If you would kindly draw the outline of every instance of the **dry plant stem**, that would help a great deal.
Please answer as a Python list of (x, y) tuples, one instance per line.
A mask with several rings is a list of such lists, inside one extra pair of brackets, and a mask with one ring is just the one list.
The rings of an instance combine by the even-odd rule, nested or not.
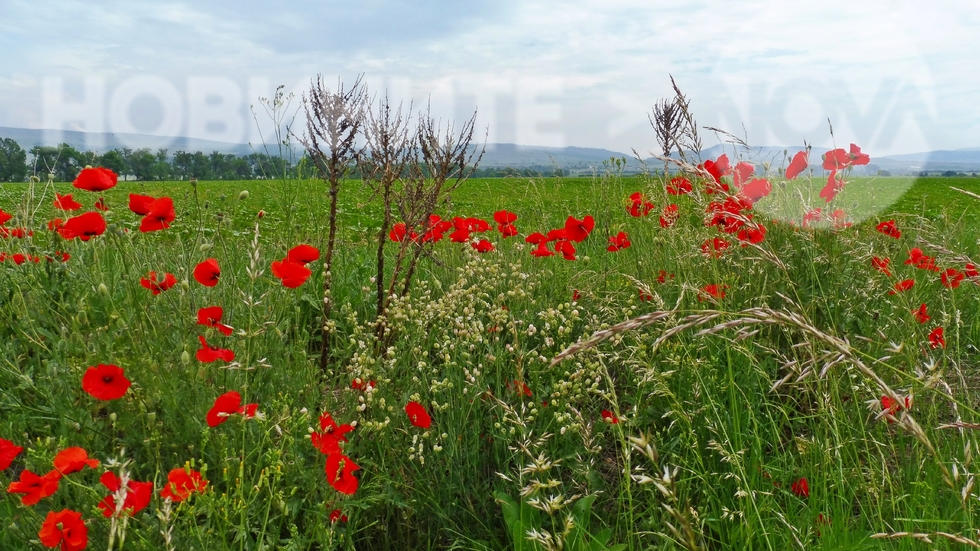
[[(408, 236), (415, 232), (423, 234), (428, 230), (429, 216), (450, 200), (452, 194), (476, 170), (485, 150), (485, 144), (479, 148), (470, 148), (475, 131), (476, 111), (462, 126), (457, 134), (453, 123), (447, 123), (445, 127), (431, 117), (431, 107), (424, 114), (420, 115), (414, 140), (413, 155), (408, 163), (404, 185), (395, 199)], [(393, 299), (407, 295), (410, 290), (418, 260), (432, 244), (417, 243), (407, 237), (401, 244), (393, 272), (385, 297), (384, 312)]]
[[(376, 314), (379, 319), (386, 314), (384, 284), (385, 277), (384, 248), (389, 231), (393, 224), (393, 201), (394, 187), (402, 176), (410, 156), (409, 121), (411, 114), (411, 106), (404, 114), (400, 105), (393, 111), (387, 94), (378, 101), (377, 114), (370, 108), (365, 111), (367, 116), (364, 127), (364, 133), (366, 141), (366, 153), (359, 164), (364, 180), (375, 193), (381, 196), (383, 208), (382, 225), (378, 235), (376, 284), (377, 296)], [(383, 326), (379, 324), (379, 331), (383, 331)]]
[(337, 221), (337, 207), (340, 185), (361, 153), (355, 141), (364, 119), (366, 91), (359, 76), (350, 89), (345, 91), (343, 84), (338, 78), (336, 93), (328, 88), (321, 74), (311, 85), (309, 95), (304, 95), (303, 103), (307, 118), (307, 133), (301, 140), (320, 177), (328, 183), (330, 196), (329, 224), (327, 248), (324, 257), (324, 285), (320, 369), (326, 372), (330, 349), (330, 339), (332, 332), (330, 318), (332, 307), (331, 287), (332, 281), (332, 262), (335, 245)]

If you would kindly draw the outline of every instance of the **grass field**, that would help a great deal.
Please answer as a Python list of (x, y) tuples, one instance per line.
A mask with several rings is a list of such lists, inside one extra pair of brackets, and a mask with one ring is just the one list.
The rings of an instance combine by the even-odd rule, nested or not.
[[(980, 376), (980, 286), (967, 265), (980, 260), (980, 201), (949, 186), (980, 194), (980, 178), (854, 179), (829, 206), (815, 196), (824, 182), (779, 184), (750, 211), (768, 229), (762, 242), (744, 247), (736, 236), (704, 223), (709, 194), (668, 195), (659, 179), (602, 174), (594, 178), (483, 179), (466, 182), (442, 215), (490, 220), (488, 254), (444, 238), (423, 256), (411, 292), (389, 312), (389, 338), (375, 337), (375, 251), (381, 204), (356, 180), (341, 190), (340, 237), (333, 273), (333, 349), (327, 371), (318, 369), (324, 277), (318, 262), (303, 285), (286, 289), (270, 268), (301, 242), (325, 250), (327, 190), (318, 181), (122, 182), (101, 195), (58, 185), (3, 184), (0, 208), (15, 215), (5, 226), (33, 229), (32, 237), (0, 239), (0, 333), (0, 437), (23, 449), (0, 474), (3, 488), (51, 470), (60, 451), (79, 446), (100, 463), (60, 477), (58, 489), (31, 506), (9, 489), (0, 502), (0, 550), (40, 548), (39, 531), (50, 511), (78, 510), (86, 524), (89, 549), (773, 549), (908, 549), (980, 546), (975, 479)], [(89, 210), (100, 195), (109, 207), (106, 232), (88, 241), (65, 240), (47, 228), (55, 192), (70, 193)], [(576, 244), (576, 260), (534, 257), (524, 238), (589, 214), (596, 220), (588, 238)], [(344, 494), (328, 479), (330, 462), (313, 443), (325, 433), (324, 412), (339, 424), (356, 425), (339, 446), (345, 459), (358, 465), (356, 491)], [(98, 504), (111, 492), (99, 480), (107, 470), (154, 486), (146, 509), (104, 517)], [(144, 234), (127, 206), (129, 193), (173, 197), (177, 217), (169, 229)], [(99, 400), (82, 388), (85, 371), (100, 364), (118, 364), (132, 384), (119, 399)], [(230, 409), (217, 427), (206, 422), (217, 397), (232, 390), (258, 406), (254, 419)], [(179, 501), (161, 496), (174, 469), (199, 472), (206, 485)], [(198, 324), (199, 308), (221, 306), (232, 335)], [(215, 287), (199, 285), (192, 272), (206, 258), (217, 259), (221, 272)], [(140, 283), (150, 271), (175, 274), (175, 286), (156, 295)], [(494, 229), (493, 213), (513, 211), (520, 235), (506, 239)], [(200, 361), (201, 338), (234, 354), (234, 361)], [(641, 191), (655, 206), (648, 216), (630, 217), (628, 196)], [(431, 427), (418, 427), (404, 409), (415, 401), (431, 416)], [(834, 229), (825, 217), (839, 207), (854, 225)], [(658, 219), (671, 202), (679, 207), (677, 224), (664, 228)], [(627, 232), (630, 247), (609, 253), (608, 237)], [(875, 228), (890, 219), (902, 233), (897, 239)], [(823, 217), (802, 229), (804, 214), (823, 206)], [(718, 237), (729, 244), (715, 255), (703, 248)], [(905, 262), (917, 247), (933, 263)], [(557, 364), (551, 360), (573, 345), (582, 348)], [(40, 262), (14, 263), (17, 253), (39, 256)], [(71, 254), (66, 262), (44, 260), (58, 251)], [(886, 275), (871, 259), (890, 259)]]

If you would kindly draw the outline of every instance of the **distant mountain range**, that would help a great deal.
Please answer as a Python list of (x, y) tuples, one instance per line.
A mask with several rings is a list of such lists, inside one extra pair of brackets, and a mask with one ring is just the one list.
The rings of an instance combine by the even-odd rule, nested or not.
[[(26, 150), (38, 145), (57, 145), (64, 142), (80, 150), (104, 150), (126, 147), (133, 149), (148, 148), (155, 151), (164, 147), (171, 153), (180, 150), (245, 155), (255, 152), (279, 151), (276, 145), (250, 144), (238, 144), (183, 137), (168, 137), (140, 134), (92, 134), (76, 131), (60, 131), (60, 141), (51, 142), (59, 132), (31, 129), (0, 127), (0, 138), (12, 138)], [(626, 157), (626, 172), (635, 172), (642, 169), (641, 163), (633, 154), (597, 148), (529, 146), (499, 143), (488, 145), (479, 166), (490, 168), (532, 168), (544, 171), (558, 167), (569, 173), (589, 173), (603, 170), (603, 162)], [(868, 171), (887, 170), (895, 174), (933, 171), (980, 172), (980, 147), (967, 148), (873, 157)], [(759, 164), (769, 162), (775, 166), (783, 166), (802, 146), (779, 147), (763, 146), (746, 149), (729, 145), (716, 145), (701, 151), (702, 159), (715, 158), (724, 153)], [(820, 156), (827, 148), (812, 148), (811, 166), (818, 167)], [(651, 156), (642, 160), (651, 170), (664, 166), (661, 161)], [(93, 148), (88, 144), (100, 144)]]

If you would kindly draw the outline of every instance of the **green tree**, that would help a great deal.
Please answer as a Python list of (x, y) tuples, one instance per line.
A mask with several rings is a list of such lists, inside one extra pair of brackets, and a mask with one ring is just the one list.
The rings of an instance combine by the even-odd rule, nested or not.
[(20, 146), (17, 142), (9, 138), (4, 138), (0, 140), (0, 181), (13, 182), (19, 182), (25, 180), (29, 171), (28, 169), (26, 152)]
[(132, 153), (129, 159), (129, 165), (134, 175), (137, 180), (150, 180), (154, 179), (156, 159), (155, 155), (151, 152), (149, 148), (142, 148)]
[(35, 146), (29, 151), (34, 157), (35, 169), (43, 179), (45, 175), (51, 174), (55, 181), (73, 181), (81, 170), (87, 164), (91, 154), (80, 152), (66, 142), (57, 147), (43, 146)]
[(129, 166), (123, 153), (117, 149), (112, 149), (99, 156), (97, 160), (97, 164), (102, 167), (110, 169), (118, 175), (122, 176), (130, 173)]

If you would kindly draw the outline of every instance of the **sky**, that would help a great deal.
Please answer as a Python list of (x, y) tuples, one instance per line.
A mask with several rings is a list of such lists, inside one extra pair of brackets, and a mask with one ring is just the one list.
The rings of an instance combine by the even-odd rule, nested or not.
[[(594, 147), (646, 155), (658, 146), (647, 116), (657, 99), (672, 96), (671, 75), (686, 95), (699, 125), (727, 130), (752, 145), (842, 147), (854, 142), (872, 156), (980, 146), (980, 75), (974, 45), (980, 25), (980, 5), (975, 0), (862, 2), (827, 0), (809, 3), (701, 0), (697, 2), (541, 0), (310, 1), (200, 0), (196, 2), (109, 0), (102, 2), (0, 0), (0, 126), (185, 136), (236, 143), (267, 141), (275, 126), (260, 98), (271, 98), (280, 83), (294, 96), (284, 111), (285, 121), (302, 120), (302, 97), (318, 74), (334, 89), (340, 80), (348, 88), (361, 74), (370, 93), (420, 108), (428, 105), (434, 118), (458, 125), (476, 111), (478, 128), (488, 141), (529, 145)], [(705, 147), (724, 142), (724, 135), (701, 128)]]

